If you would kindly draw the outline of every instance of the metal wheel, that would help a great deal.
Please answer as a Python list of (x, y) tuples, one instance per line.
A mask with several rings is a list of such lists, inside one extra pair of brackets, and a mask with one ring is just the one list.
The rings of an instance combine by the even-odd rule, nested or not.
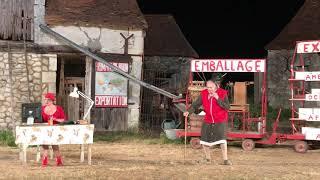
[(246, 139), (242, 141), (242, 146), (243, 150), (248, 151), (252, 151), (255, 147), (255, 142), (251, 139)]
[(308, 149), (308, 145), (307, 142), (303, 141), (299, 141), (295, 142), (294, 146), (294, 150), (299, 153), (306, 153)]
[(197, 149), (201, 148), (200, 139), (198, 138), (193, 138), (195, 137), (191, 138), (190, 142), (191, 146), (193, 149)]

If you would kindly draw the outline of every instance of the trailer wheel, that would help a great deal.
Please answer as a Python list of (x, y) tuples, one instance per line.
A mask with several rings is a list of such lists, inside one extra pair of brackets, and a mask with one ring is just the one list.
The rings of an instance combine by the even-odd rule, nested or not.
[(246, 139), (242, 141), (242, 146), (243, 150), (248, 151), (252, 151), (255, 147), (255, 142), (251, 139)]
[(198, 138), (193, 138), (195, 137), (191, 138), (190, 143), (192, 148), (195, 149), (200, 149), (201, 148), (200, 139)]
[(294, 146), (294, 150), (299, 153), (306, 153), (308, 149), (308, 145), (307, 142), (303, 141), (299, 141), (295, 142)]

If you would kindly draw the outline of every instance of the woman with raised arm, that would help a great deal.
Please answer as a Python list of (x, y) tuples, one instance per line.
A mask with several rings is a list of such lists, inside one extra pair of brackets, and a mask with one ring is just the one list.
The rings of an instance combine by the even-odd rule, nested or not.
[(197, 100), (192, 103), (191, 107), (188, 111), (184, 112), (184, 116), (188, 116), (190, 112), (191, 114), (198, 108), (202, 105), (206, 114), (204, 118), (204, 121), (202, 125), (201, 132), (200, 145), (201, 143), (205, 154), (204, 162), (211, 162), (211, 158), (209, 148), (214, 145), (220, 144), (221, 150), (222, 150), (223, 162), (224, 165), (230, 165), (232, 164), (230, 160), (228, 160), (227, 152), (226, 129), (228, 117), (228, 110), (230, 107), (228, 99), (227, 91), (219, 87), (219, 83), (212, 80), (206, 81), (206, 89), (203, 90)]
[[(48, 94), (45, 94), (44, 104), (41, 109), (42, 118), (44, 122), (52, 121), (52, 124), (55, 124), (60, 123), (65, 121), (65, 116), (64, 111), (62, 107), (55, 104), (55, 94), (51, 93), (46, 93)], [(63, 164), (61, 155), (59, 150), (59, 146), (57, 145), (52, 145), (52, 148), (54, 152), (56, 160), (56, 165), (58, 166), (62, 166)], [(47, 145), (42, 145), (43, 149), (42, 166), (47, 166), (48, 164), (48, 152), (49, 146)]]

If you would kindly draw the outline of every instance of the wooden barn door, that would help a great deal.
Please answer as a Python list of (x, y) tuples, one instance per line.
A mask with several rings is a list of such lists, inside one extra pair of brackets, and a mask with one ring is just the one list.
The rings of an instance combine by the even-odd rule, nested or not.
[[(61, 105), (62, 106), (64, 110), (68, 120), (78, 120), (82, 118), (84, 110), (84, 100), (82, 97), (76, 98), (70, 97), (69, 94), (73, 91), (74, 87), (77, 87), (79, 91), (84, 92), (85, 82), (85, 77), (77, 76), (79, 77), (73, 76), (73, 73), (76, 75), (78, 74), (73, 72), (67, 69), (71, 69), (66, 67), (70, 66), (70, 60), (71, 58), (66, 57), (62, 56), (64, 57), (60, 57), (59, 68), (59, 90), (57, 94), (57, 104)], [(69, 63), (69, 65), (65, 64)]]
[(91, 122), (96, 125), (95, 126), (96, 131), (127, 131), (128, 129), (128, 108), (94, 108), (93, 116), (92, 117)]
[(78, 120), (82, 118), (84, 110), (84, 100), (82, 97), (76, 98), (70, 97), (69, 94), (73, 91), (74, 87), (77, 87), (79, 91), (83, 92), (84, 88), (84, 78), (80, 77), (66, 77), (64, 81), (64, 84), (65, 86), (63, 99), (65, 99), (65, 106), (64, 108), (66, 112), (67, 116), (69, 120)]

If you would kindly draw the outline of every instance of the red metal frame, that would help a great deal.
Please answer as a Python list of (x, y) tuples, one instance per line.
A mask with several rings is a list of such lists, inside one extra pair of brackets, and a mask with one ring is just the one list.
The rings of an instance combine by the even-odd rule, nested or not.
[[(255, 139), (261, 139), (267, 135), (266, 131), (266, 127), (267, 101), (267, 95), (266, 97), (267, 89), (267, 64), (265, 59), (264, 61), (264, 65), (265, 69), (263, 73), (262, 91), (261, 102), (261, 117), (258, 121), (257, 119), (259, 118), (250, 118), (249, 113), (250, 112), (240, 111), (229, 111), (229, 114), (233, 114), (240, 113), (242, 114), (242, 118), (241, 121), (243, 122), (242, 129), (241, 131), (229, 131), (227, 134), (228, 139), (248, 139), (246, 138)], [(189, 131), (185, 132), (185, 130), (179, 130), (181, 131), (176, 131), (177, 138), (178, 137), (182, 137), (186, 135), (186, 136), (191, 137), (198, 137), (202, 134), (199, 132), (191, 132)], [(253, 123), (258, 123), (256, 122), (261, 122), (262, 124), (261, 131), (259, 132), (255, 132), (249, 131), (249, 125)], [(192, 68), (190, 65), (189, 84), (190, 85), (191, 85), (193, 80), (193, 73), (191, 69)], [(188, 109), (189, 105), (189, 93), (187, 90), (186, 97), (186, 106)], [(235, 127), (233, 125), (233, 121), (231, 121), (231, 127)], [(187, 124), (187, 121), (185, 121), (185, 124)], [(230, 124), (230, 119), (229, 122)]]
[[(296, 125), (299, 129), (302, 126), (299, 120), (297, 124), (295, 120), (294, 121), (296, 111), (294, 101), (296, 101), (298, 97), (300, 98), (305, 95), (304, 82), (301, 82), (302, 88), (301, 94), (299, 96), (294, 96), (294, 83), (296, 82), (294, 78), (294, 66), (296, 55), (297, 47), (295, 47), (295, 51), (291, 63), (291, 75), (289, 80), (290, 84), (291, 98), (291, 113), (292, 117), (291, 120), (292, 134), (283, 134), (277, 133), (278, 126), (281, 112), (281, 109), (279, 110), (278, 115), (273, 125), (273, 129), (271, 133), (266, 132), (267, 110), (267, 62), (265, 59), (265, 70), (263, 73), (262, 89), (261, 102), (261, 118), (252, 118), (249, 116), (250, 112), (236, 111), (229, 111), (231, 114), (231, 120), (229, 119), (228, 123), (232, 122), (231, 123), (231, 128), (234, 128), (233, 123), (232, 113), (243, 113), (242, 118), (243, 126), (241, 131), (228, 131), (227, 136), (228, 140), (245, 139), (256, 139), (255, 143), (264, 144), (273, 144), (280, 143), (284, 142), (288, 140), (305, 140), (305, 136), (301, 132), (296, 129)], [(178, 137), (188, 136), (189, 137), (198, 137), (202, 134), (199, 132), (189, 132), (186, 128), (181, 130), (176, 133)], [(261, 121), (262, 125), (260, 132), (252, 132), (247, 126)], [(304, 64), (303, 59), (300, 55), (299, 62), (304, 72)], [(191, 85), (193, 80), (192, 72), (190, 67), (189, 85)], [(189, 105), (189, 94), (187, 91), (186, 97), (187, 109)], [(303, 106), (304, 105), (302, 100), (301, 102)], [(185, 124), (188, 123), (186, 119)]]

